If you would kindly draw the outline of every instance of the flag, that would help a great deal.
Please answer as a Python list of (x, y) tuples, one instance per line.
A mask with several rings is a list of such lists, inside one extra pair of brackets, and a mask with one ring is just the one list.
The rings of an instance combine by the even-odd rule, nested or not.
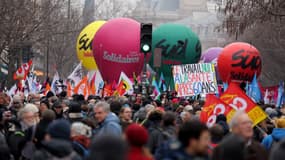
[(89, 71), (87, 74), (88, 80), (88, 84), (89, 94), (91, 95), (95, 95), (96, 93), (95, 81), (96, 75), (96, 71)]
[(44, 95), (47, 95), (48, 92), (51, 91), (51, 87), (49, 83), (46, 83), (46, 85)]
[(53, 79), (52, 83), (51, 84), (51, 90), (54, 94), (58, 94), (58, 93), (62, 92), (62, 88), (60, 87), (58, 87), (59, 80), (60, 80), (58, 72), (56, 71), (54, 76)]
[(132, 82), (124, 72), (121, 72), (119, 80), (119, 84), (120, 83), (122, 82), (124, 86), (125, 90), (127, 94), (132, 95), (134, 91), (133, 87), (133, 83)]
[(30, 94), (31, 93), (35, 93), (39, 92), (38, 88), (37, 83), (34, 79), (33, 77), (28, 77), (26, 81), (27, 81), (29, 89)]
[(85, 96), (88, 94), (88, 79), (86, 75), (74, 88), (74, 93), (77, 94), (81, 94)]
[(152, 86), (154, 87), (153, 92), (154, 96), (155, 94), (155, 99), (157, 99), (160, 95), (161, 94), (156, 80), (155, 76), (153, 76), (152, 81)]
[(103, 90), (104, 86), (104, 82), (102, 78), (101, 74), (99, 70), (97, 70), (95, 76), (95, 95), (103, 95), (101, 93)]
[(228, 87), (228, 83), (227, 82), (223, 82), (223, 91), (225, 92), (226, 91)]
[(105, 83), (103, 90), (103, 97), (110, 96), (112, 95), (112, 84), (109, 84)]
[(270, 102), (268, 89), (266, 89), (264, 97), (264, 104), (269, 104)]
[(261, 98), (262, 94), (261, 96), (261, 90), (260, 90), (256, 75), (257, 74), (255, 74), (250, 86), (249, 87), (249, 92), (248, 96), (254, 99), (255, 102), (260, 102), (262, 97)]
[(206, 97), (205, 103), (202, 109), (200, 116), (200, 121), (206, 123), (208, 127), (212, 127), (216, 122), (216, 119), (219, 114), (223, 114), (226, 116), (232, 109), (232, 108), (218, 98), (213, 94), (207, 94)]
[(73, 93), (72, 87), (70, 83), (70, 82), (67, 81), (66, 83), (67, 87), (67, 96), (70, 97), (74, 94)]
[(73, 81), (73, 85), (76, 86), (77, 86), (77, 84), (81, 81), (83, 76), (82, 75), (82, 63), (80, 62), (73, 71), (68, 77), (67, 79), (71, 80)]
[(19, 67), (15, 73), (14, 72), (13, 79), (16, 80), (26, 80), (26, 78), (29, 72), (30, 68), (30, 67), (32, 64), (32, 60), (28, 60), (30, 61), (27, 63), (22, 64), (20, 68)]
[(18, 85), (14, 84), (7, 93), (9, 96), (15, 95), (17, 90), (17, 86)]
[(245, 94), (238, 85), (238, 84), (231, 82), (227, 90), (221, 95), (220, 99), (227, 104), (232, 108), (234, 109), (227, 114), (227, 118), (228, 122), (229, 122), (234, 114), (237, 110), (242, 110), (246, 112), (255, 125), (256, 125), (267, 117), (266, 113), (257, 105), (256, 105), (254, 101)]
[(124, 82), (123, 81), (125, 80), (121, 80), (119, 84), (113, 94), (113, 95), (117, 96), (121, 96), (125, 94), (126, 90), (126, 88)]
[(166, 84), (165, 83), (165, 79), (163, 73), (161, 72), (159, 83), (159, 87), (162, 92), (163, 90), (163, 92), (167, 90)]
[(276, 107), (278, 107), (278, 108), (282, 106), (283, 100), (284, 96), (283, 98), (284, 90), (284, 82), (280, 82), (279, 85), (278, 90), (278, 94), (277, 98)]

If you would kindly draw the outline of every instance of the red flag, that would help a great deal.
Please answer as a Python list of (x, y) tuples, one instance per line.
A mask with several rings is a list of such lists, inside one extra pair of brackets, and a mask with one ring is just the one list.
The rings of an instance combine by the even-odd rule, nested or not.
[(48, 83), (47, 82), (44, 94), (45, 96), (51, 89), (50, 84)]
[(206, 100), (200, 115), (200, 121), (206, 123), (208, 127), (212, 127), (215, 124), (217, 116), (220, 114), (222, 114), (227, 115), (232, 109), (231, 107), (226, 104), (214, 95), (212, 94), (207, 94), (206, 96)]
[(70, 97), (72, 96), (72, 87), (70, 83), (71, 82), (66, 82), (67, 84), (67, 96)]
[(123, 80), (121, 80), (121, 81), (117, 87), (117, 88), (114, 93), (114, 95), (119, 95), (120, 96), (124, 95), (125, 91), (126, 93), (126, 88)]
[(264, 112), (259, 106), (255, 104), (253, 100), (250, 98), (242, 91), (238, 85), (234, 83), (230, 83), (229, 87), (228, 88), (220, 98), (221, 100), (227, 104), (232, 108), (233, 108), (227, 115), (227, 120), (230, 121), (236, 110), (244, 110), (248, 115), (250, 117), (254, 124), (255, 125), (257, 124), (266, 118), (267, 116)]
[(14, 74), (13, 77), (14, 80), (23, 80), (21, 79), (25, 80), (27, 75), (28, 75), (30, 68), (30, 67), (32, 64), (32, 60), (28, 60), (30, 61), (27, 63), (21, 64), (23, 65), (19, 68), (17, 70)]
[(103, 97), (110, 96), (112, 95), (112, 84), (107, 84), (105, 83), (103, 90)]
[(79, 94), (81, 94), (85, 96), (85, 97), (89, 95), (88, 90), (88, 79), (86, 75), (77, 85), (76, 87), (75, 85), (74, 92), (74, 93)]

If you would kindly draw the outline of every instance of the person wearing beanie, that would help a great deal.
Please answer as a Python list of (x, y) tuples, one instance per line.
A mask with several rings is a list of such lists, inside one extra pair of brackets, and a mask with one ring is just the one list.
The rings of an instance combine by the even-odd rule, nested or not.
[(68, 119), (72, 122), (77, 122), (82, 120), (83, 118), (82, 110), (81, 107), (81, 103), (80, 103), (76, 101), (71, 101), (69, 104), (68, 115)]
[(87, 125), (80, 122), (74, 122), (71, 127), (71, 135), (72, 145), (75, 151), (82, 157), (87, 157), (89, 153), (88, 154), (88, 150), (90, 145), (90, 139), (92, 135), (92, 131), (91, 127), (87, 126)]
[(71, 126), (69, 122), (67, 120), (63, 119), (57, 119), (59, 120), (55, 120), (51, 123), (49, 125), (47, 129), (47, 133), (45, 137), (45, 139), (42, 143), (42, 147), (41, 149), (36, 151), (33, 156), (33, 159), (37, 160), (56, 159), (64, 159), (77, 160), (81, 160), (81, 158), (73, 149), (70, 138), (71, 134)]
[(41, 99), (40, 104), (40, 105), (39, 109), (41, 114), (46, 110), (50, 109), (50, 105), (48, 99), (44, 98), (45, 99)]
[(55, 112), (56, 118), (56, 119), (60, 119), (64, 118), (63, 111), (63, 107), (60, 101), (55, 101), (57, 102), (54, 102), (52, 106), (52, 110)]
[(262, 141), (262, 145), (268, 150), (270, 150), (273, 146), (275, 144), (281, 140), (285, 138), (285, 119), (283, 118), (279, 118), (281, 119), (276, 119), (275, 122), (277, 128), (274, 128), (272, 132), (273, 133), (265, 137)]
[(125, 131), (126, 138), (129, 145), (129, 150), (127, 158), (127, 160), (152, 160), (152, 158), (148, 152), (147, 154), (147, 152), (143, 146), (147, 143), (148, 139), (148, 133), (146, 129), (144, 127), (137, 124), (132, 124), (128, 126)]

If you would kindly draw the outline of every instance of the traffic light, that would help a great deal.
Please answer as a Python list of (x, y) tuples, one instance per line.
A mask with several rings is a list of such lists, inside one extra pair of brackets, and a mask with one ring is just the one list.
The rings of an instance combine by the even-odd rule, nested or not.
[(144, 53), (147, 53), (151, 51), (152, 39), (152, 23), (141, 23), (140, 40), (140, 51)]

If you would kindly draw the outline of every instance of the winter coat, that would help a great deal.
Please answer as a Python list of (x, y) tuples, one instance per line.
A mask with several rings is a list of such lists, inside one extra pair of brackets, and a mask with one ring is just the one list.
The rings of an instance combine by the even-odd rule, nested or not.
[(127, 157), (127, 160), (152, 160), (152, 158), (148, 157), (147, 156), (143, 154), (143, 151), (141, 147), (134, 147), (132, 146), (129, 150)]
[(280, 141), (280, 140), (285, 138), (285, 128), (274, 128), (272, 134), (265, 137), (262, 141), (262, 145), (268, 150), (270, 150), (272, 144), (275, 140), (276, 142)]
[(41, 160), (58, 159), (62, 159), (77, 160), (81, 160), (81, 157), (73, 150), (71, 142), (65, 140), (57, 139), (51, 139), (50, 141), (42, 143), (42, 149), (39, 150), (34, 153), (33, 158), (35, 160)]
[(97, 128), (94, 129), (94, 132), (95, 136), (104, 135), (114, 135), (121, 136), (122, 134), (122, 129), (121, 127), (119, 118), (113, 113), (109, 113), (103, 122), (99, 124)]

